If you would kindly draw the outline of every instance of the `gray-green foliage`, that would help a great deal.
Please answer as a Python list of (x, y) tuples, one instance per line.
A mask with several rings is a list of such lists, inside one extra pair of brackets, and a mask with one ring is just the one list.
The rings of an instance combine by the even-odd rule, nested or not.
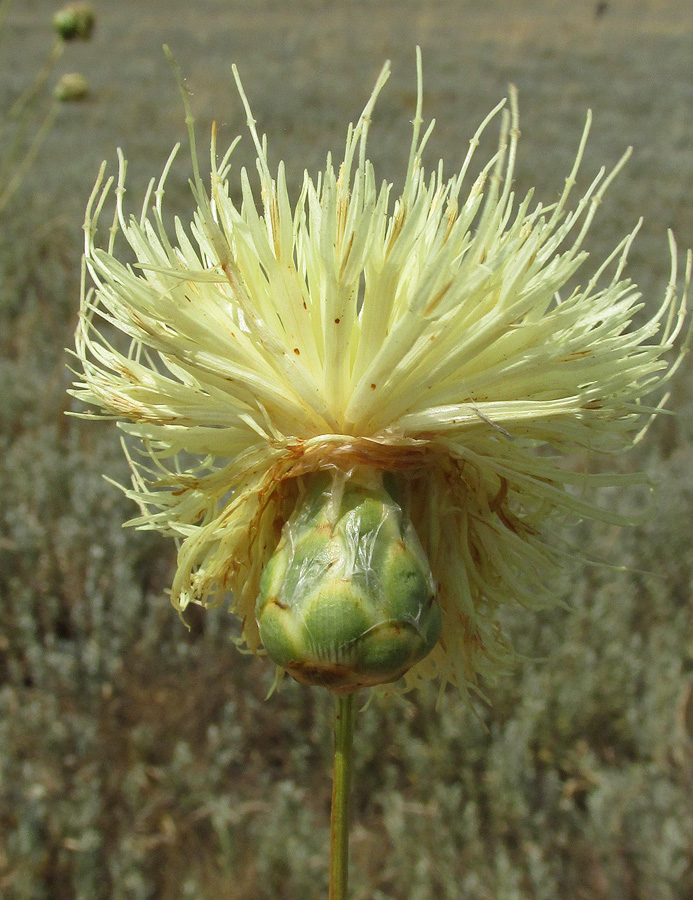
[[(123, 497), (100, 477), (103, 470), (127, 480), (114, 428), (65, 419), (63, 347), (69, 340), (77, 286), (70, 267), (75, 249), (60, 231), (42, 234), (30, 227), (9, 236), (2, 249), (2, 415), (0, 571), (0, 826), (0, 886), (7, 900), (175, 900), (320, 897), (326, 893), (332, 708), (327, 693), (290, 683), (265, 702), (272, 667), (239, 655), (231, 643), (233, 624), (223, 611), (192, 615), (187, 633), (163, 595), (173, 565), (171, 545), (120, 526), (132, 511)], [(495, 706), (475, 716), (450, 692), (435, 711), (435, 695), (371, 703), (357, 718), (352, 880), (355, 899), (552, 900), (582, 896), (607, 900), (682, 900), (691, 893), (691, 743), (682, 725), (681, 705), (691, 679), (688, 534), (690, 451), (675, 434), (657, 468), (661, 484), (643, 528), (619, 535), (598, 528), (591, 544), (579, 531), (573, 539), (589, 553), (606, 554), (631, 568), (628, 573), (575, 565), (573, 612), (517, 616), (509, 623), (524, 661), (489, 690)], [(631, 495), (622, 501), (641, 507), (647, 498)]]

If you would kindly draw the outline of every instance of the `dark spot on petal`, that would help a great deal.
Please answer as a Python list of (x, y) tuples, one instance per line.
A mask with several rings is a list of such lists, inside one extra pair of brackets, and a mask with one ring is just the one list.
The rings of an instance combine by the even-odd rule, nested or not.
[(340, 322), (340, 318), (335, 318), (334, 322), (336, 323), (334, 324), (339, 324)]
[(300, 355), (300, 352), (298, 348), (294, 348), (293, 352), (298, 356)]
[(376, 384), (372, 382), (370, 386), (372, 390), (375, 390), (376, 388)]

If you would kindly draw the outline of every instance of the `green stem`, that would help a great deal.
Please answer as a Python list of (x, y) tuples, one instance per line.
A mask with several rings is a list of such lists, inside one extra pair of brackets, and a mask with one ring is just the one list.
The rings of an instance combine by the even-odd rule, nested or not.
[(329, 900), (346, 900), (348, 879), (349, 799), (351, 786), (354, 713), (354, 693), (336, 696), (335, 740), (333, 786), (331, 818), (331, 844)]

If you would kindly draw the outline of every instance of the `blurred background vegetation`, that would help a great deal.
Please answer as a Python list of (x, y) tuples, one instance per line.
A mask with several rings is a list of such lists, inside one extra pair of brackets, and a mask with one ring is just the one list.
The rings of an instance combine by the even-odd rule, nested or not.
[[(175, 559), (172, 543), (120, 527), (134, 509), (101, 475), (128, 481), (115, 427), (68, 419), (66, 347), (71, 344), (78, 301), (82, 214), (100, 162), (121, 145), (129, 161), (128, 199), (138, 211), (143, 189), (184, 134), (182, 106), (160, 45), (170, 44), (188, 80), (202, 148), (213, 118), (220, 122), (220, 146), (245, 127), (229, 68), (236, 61), (274, 162), (284, 157), (294, 193), (304, 167), (316, 172), (329, 149), (339, 154), (347, 122), (356, 119), (385, 57), (393, 60), (393, 77), (377, 106), (369, 152), (381, 177), (401, 178), (415, 98), (414, 45), (423, 46), (426, 117), (438, 122), (427, 156), (454, 171), (478, 122), (514, 82), (519, 88), (523, 133), (516, 181), (519, 193), (536, 183), (540, 199), (551, 201), (569, 170), (588, 106), (595, 117), (581, 184), (633, 143), (634, 157), (609, 193), (595, 224), (590, 249), (601, 255), (645, 215), (630, 267), (650, 311), (660, 299), (669, 273), (665, 228), (673, 227), (681, 248), (693, 245), (693, 9), (688, 0), (610, 0), (603, 2), (468, 0), (200, 0), (94, 1), (97, 23), (91, 42), (67, 48), (32, 101), (27, 140), (51, 113), (54, 84), (77, 67), (89, 86), (82, 103), (61, 104), (33, 165), (0, 220), (0, 897), (15, 900), (306, 900), (326, 897), (332, 710), (327, 695), (288, 683), (266, 702), (271, 667), (235, 651), (236, 623), (223, 611), (193, 613), (187, 633), (165, 597)], [(617, 467), (646, 469), (658, 483), (655, 491), (606, 492), (600, 502), (641, 516), (633, 530), (581, 527), (572, 532), (570, 611), (506, 617), (522, 658), (508, 675), (485, 687), (493, 705), (472, 711), (450, 690), (435, 710), (435, 693), (372, 703), (358, 718), (352, 849), (353, 900), (685, 900), (693, 895), (693, 650), (690, 531), (693, 509), (693, 377), (687, 360), (669, 402), (678, 417), (661, 417), (639, 449)], [(53, 52), (52, 18), (59, 5), (48, 0), (15, 0), (2, 31), (0, 110), (6, 115)], [(188, 166), (183, 153), (168, 181), (168, 210), (189, 217)], [(8, 126), (0, 139), (0, 160), (8, 160), (16, 129)], [(246, 138), (237, 151), (239, 163), (252, 160)]]

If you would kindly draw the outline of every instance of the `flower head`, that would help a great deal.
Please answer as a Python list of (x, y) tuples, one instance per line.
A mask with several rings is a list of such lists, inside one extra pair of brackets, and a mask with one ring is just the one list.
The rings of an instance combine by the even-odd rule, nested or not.
[[(389, 183), (378, 184), (366, 151), (371, 112), (390, 71), (386, 65), (358, 122), (348, 130), (343, 161), (336, 169), (331, 160), (315, 180), (306, 172), (297, 202), (290, 201), (282, 163), (274, 174), (234, 68), (257, 158), (260, 210), (248, 172), (240, 170), (241, 205), (231, 200), (229, 184), (234, 143), (219, 162), (212, 132), (211, 185), (206, 190), (197, 166), (192, 129), (194, 215), (188, 227), (176, 220), (173, 236), (163, 228), (162, 196), (173, 153), (155, 190), (153, 181), (139, 217), (126, 216), (122, 202), (126, 166), (121, 154), (115, 216), (107, 250), (95, 244), (98, 218), (112, 184), (101, 171), (86, 213), (85, 269), (94, 286), (84, 290), (75, 344), (83, 373), (73, 392), (140, 442), (137, 456), (127, 449), (133, 473), (130, 495), (142, 512), (131, 524), (173, 535), (180, 543), (171, 599), (177, 607), (230, 601), (251, 651), (261, 647), (255, 607), (264, 568), (314, 472), (388, 472), (429, 561), (442, 616), (442, 634), (432, 653), (405, 674), (406, 687), (436, 675), (463, 688), (510, 653), (496, 617), (500, 604), (514, 602), (533, 608), (557, 601), (560, 558), (548, 535), (567, 518), (596, 514), (576, 489), (625, 479), (570, 469), (565, 458), (576, 451), (617, 453), (631, 445), (656, 407), (642, 400), (659, 390), (675, 369), (664, 360), (684, 325), (686, 289), (678, 299), (675, 248), (671, 238), (672, 274), (664, 300), (652, 318), (634, 325), (641, 295), (622, 274), (636, 229), (578, 283), (588, 255), (580, 248), (600, 200), (624, 160), (607, 176), (602, 170), (578, 200), (571, 198), (589, 127), (589, 117), (573, 168), (557, 201), (546, 205), (513, 195), (513, 170), (519, 134), (515, 96), (492, 111), (473, 137), (460, 172), (446, 181), (441, 167), (427, 174), (421, 158), (433, 124), (421, 135), (421, 67), (418, 63), (418, 100), (404, 184), (398, 194)], [(497, 153), (470, 178), (479, 135), (498, 114), (501, 126)], [(138, 262), (125, 264), (115, 257), (115, 233), (122, 233)], [(601, 509), (602, 519), (622, 521)], [(113, 330), (129, 339), (123, 347)]]

